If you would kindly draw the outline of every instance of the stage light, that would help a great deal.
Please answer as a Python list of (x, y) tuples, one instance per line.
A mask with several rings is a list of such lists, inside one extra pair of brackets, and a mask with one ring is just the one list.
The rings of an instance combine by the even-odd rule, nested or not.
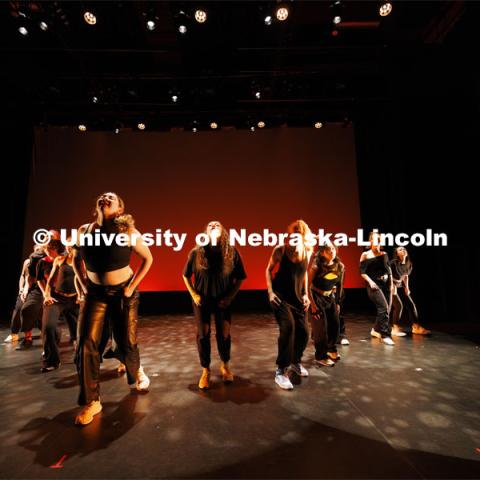
[(280, 21), (284, 21), (288, 18), (289, 12), (287, 8), (285, 7), (279, 7), (276, 12), (276, 18)]
[(87, 129), (86, 125), (82, 124), (80, 124), (78, 125), (78, 129), (80, 132), (84, 132), (88, 130)]
[(145, 130), (146, 126), (144, 123), (138, 123), (137, 128), (140, 130)]
[(214, 130), (218, 128), (218, 124), (215, 122), (211, 122), (210, 127), (210, 128)]
[(265, 25), (271, 25), (272, 23), (272, 17), (269, 15), (265, 17), (264, 21)]
[(119, 134), (120, 132), (120, 128), (116, 127), (114, 131), (115, 134)]
[(147, 20), (146, 25), (147, 29), (151, 31), (153, 31), (156, 27), (155, 21), (150, 19), (151, 20)]
[(203, 10), (199, 9), (195, 11), (195, 20), (199, 23), (204, 23), (207, 19), (207, 13)]
[(39, 24), (40, 29), (43, 31), (47, 31), (48, 29), (48, 24), (45, 22), (44, 21), (40, 21)]
[(255, 130), (255, 126), (251, 126), (250, 129), (253, 133)]
[(195, 127), (193, 127), (192, 130), (193, 133), (196, 133), (197, 132), (197, 128)]
[(187, 32), (187, 27), (184, 25), (180, 25), (178, 29), (179, 33), (184, 34)]
[(92, 98), (92, 102), (95, 104), (98, 103), (98, 99), (99, 100), (97, 96), (93, 96)]
[(259, 121), (257, 125), (259, 128), (264, 128), (265, 126), (265, 122), (261, 121)]
[(314, 125), (315, 128), (318, 129), (322, 128), (323, 127), (323, 123), (321, 122), (316, 122)]
[(384, 17), (389, 15), (392, 11), (393, 7), (391, 3), (389, 2), (385, 2), (380, 6), (379, 11), (380, 16)]
[(333, 19), (333, 23), (336, 25), (340, 24), (342, 20), (340, 16), (339, 15), (335, 15)]
[(28, 35), (28, 31), (26, 27), (22, 26), (18, 28), (18, 32), (22, 35), (24, 36)]
[(88, 11), (87, 10), (84, 14), (84, 19), (87, 24), (91, 25), (95, 25), (97, 21), (96, 17), (92, 12)]
[(176, 103), (178, 100), (178, 96), (176, 95), (172, 95), (172, 96), (171, 98), (174, 103)]
[(335, 37), (338, 36), (339, 32), (337, 29), (333, 29), (335, 30), (332, 30), (331, 35)]
[(261, 93), (260, 91), (256, 91), (255, 93), (255, 97), (258, 99), (262, 98), (261, 97)]

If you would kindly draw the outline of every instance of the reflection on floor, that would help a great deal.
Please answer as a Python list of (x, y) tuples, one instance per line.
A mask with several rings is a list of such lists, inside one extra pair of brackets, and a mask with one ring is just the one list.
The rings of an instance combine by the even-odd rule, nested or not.
[[(101, 390), (104, 409), (91, 425), (81, 429), (74, 425), (77, 384), (70, 346), (63, 345), (63, 362), (59, 370), (45, 374), (40, 373), (41, 341), (28, 351), (15, 351), (15, 345), (0, 344), (1, 393), (0, 424), (0, 478), (418, 478), (480, 478), (480, 390), (477, 382), (480, 369), (480, 348), (470, 340), (435, 331), (431, 338), (409, 337), (396, 339), (396, 347), (386, 346), (368, 336), (371, 323), (363, 317), (346, 316), (350, 346), (339, 347), (342, 357), (334, 368), (318, 368), (313, 365), (312, 345), (307, 348), (304, 363), (311, 373), (308, 379), (294, 377), (295, 390), (280, 391), (273, 382), (277, 328), (271, 315), (250, 314), (234, 317), (232, 365), (237, 380), (231, 385), (222, 385), (218, 375), (218, 360), (212, 336), (213, 386), (208, 393), (198, 392), (196, 385), (200, 371), (196, 351), (193, 318), (183, 316), (146, 317), (141, 320), (140, 337), (142, 362), (152, 381), (149, 394), (131, 394), (124, 377), (116, 375), (116, 361), (106, 360), (103, 365)], [(9, 333), (3, 328), (2, 339)]]

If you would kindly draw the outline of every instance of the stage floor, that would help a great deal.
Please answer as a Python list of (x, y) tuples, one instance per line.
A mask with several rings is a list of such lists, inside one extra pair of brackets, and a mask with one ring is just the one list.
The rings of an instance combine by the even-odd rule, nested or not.
[[(198, 392), (196, 385), (200, 373), (192, 317), (180, 316), (145, 317), (140, 321), (140, 339), (142, 362), (152, 381), (149, 394), (130, 393), (125, 378), (116, 375), (116, 361), (106, 360), (102, 367), (101, 393), (104, 410), (89, 426), (82, 428), (73, 425), (76, 408), (77, 384), (71, 349), (67, 344), (63, 348), (63, 363), (58, 371), (40, 374), (40, 341), (29, 351), (15, 351), (15, 346), (0, 344), (1, 391), (0, 424), (0, 477), (5, 478), (405, 478), (480, 478), (480, 350), (477, 344), (465, 338), (435, 331), (432, 338), (410, 337), (397, 339), (393, 348), (368, 337), (371, 321), (355, 316), (346, 316), (350, 346), (338, 347), (343, 357), (333, 369), (313, 367), (313, 350), (310, 343), (303, 360), (311, 376), (305, 379), (296, 378), (294, 391), (281, 391), (273, 382), (277, 329), (272, 315), (243, 314), (235, 316), (232, 328), (232, 368), (236, 376), (235, 384), (222, 385), (218, 376), (218, 355), (213, 343), (212, 388), (208, 393)], [(0, 333), (4, 339), (8, 333), (4, 327)]]

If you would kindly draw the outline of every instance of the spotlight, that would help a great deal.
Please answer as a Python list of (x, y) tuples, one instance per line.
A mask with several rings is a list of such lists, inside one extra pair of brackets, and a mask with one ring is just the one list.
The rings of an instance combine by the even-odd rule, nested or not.
[(315, 128), (318, 129), (322, 128), (323, 127), (323, 123), (321, 122), (316, 122), (314, 125)]
[(265, 126), (265, 122), (261, 121), (259, 121), (257, 125), (259, 128), (264, 128)]
[(87, 10), (84, 14), (84, 19), (87, 24), (91, 25), (95, 25), (97, 21), (96, 17), (92, 12), (88, 11)]
[(140, 130), (145, 130), (146, 126), (144, 123), (138, 123), (137, 127), (139, 131)]
[(195, 20), (199, 23), (204, 23), (207, 19), (207, 13), (203, 10), (199, 9), (195, 11)]
[(258, 99), (262, 98), (261, 97), (261, 93), (260, 91), (256, 91), (255, 93), (255, 97)]
[(272, 17), (269, 15), (265, 17), (264, 21), (265, 25), (271, 25), (272, 23)]
[(255, 126), (251, 126), (250, 129), (253, 133), (255, 130)]
[(82, 124), (79, 124), (78, 126), (78, 130), (81, 132), (85, 132), (87, 129), (86, 125)]
[(178, 29), (179, 33), (184, 34), (187, 32), (187, 27), (184, 25), (180, 25)]
[(211, 122), (210, 127), (210, 128), (214, 130), (218, 128), (218, 124), (215, 122)]
[(147, 20), (146, 25), (147, 29), (151, 31), (153, 31), (156, 27), (155, 21), (151, 19), (149, 20)]
[(116, 127), (114, 131), (115, 134), (119, 134), (120, 132), (120, 128)]
[(384, 17), (389, 15), (392, 11), (393, 7), (391, 3), (389, 2), (385, 2), (380, 6), (379, 11), (380, 16)]
[(340, 24), (342, 20), (340, 16), (339, 15), (335, 15), (333, 19), (333, 23), (336, 25)]
[(18, 28), (18, 32), (22, 35), (24, 36), (28, 35), (28, 31), (26, 27), (22, 26)]
[(178, 101), (178, 97), (175, 93), (171, 98), (174, 103), (176, 103)]
[(48, 29), (48, 24), (45, 22), (44, 21), (40, 21), (39, 24), (40, 29), (43, 31), (47, 31)]
[(195, 127), (193, 127), (192, 130), (193, 133), (197, 133), (197, 128)]
[(276, 18), (280, 21), (284, 21), (288, 18), (289, 12), (287, 8), (285, 7), (279, 7), (276, 12)]
[(95, 104), (97, 104), (99, 99), (98, 98), (97, 96), (93, 96), (92, 98), (92, 102)]

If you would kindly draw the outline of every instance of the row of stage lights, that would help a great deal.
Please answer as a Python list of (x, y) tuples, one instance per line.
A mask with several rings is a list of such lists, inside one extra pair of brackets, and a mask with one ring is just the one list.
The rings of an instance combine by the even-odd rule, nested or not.
[[(333, 11), (332, 22), (336, 26), (342, 23), (341, 9), (343, 6), (342, 0), (336, 0), (331, 5)], [(187, 33), (188, 16), (184, 11), (180, 11), (176, 16), (178, 23), (178, 32), (183, 35)], [(289, 9), (286, 5), (281, 5), (274, 10), (275, 19), (282, 23), (287, 20), (289, 16)], [(154, 13), (143, 13), (145, 20), (145, 25), (147, 30), (152, 31), (156, 29), (158, 18)], [(93, 26), (97, 24), (97, 16), (94, 10), (85, 10), (83, 14), (84, 21), (89, 25)], [(389, 1), (381, 1), (378, 12), (380, 16), (385, 17), (391, 14), (393, 7)], [(206, 9), (196, 9), (193, 16), (197, 23), (202, 24), (206, 22), (208, 17)], [(39, 28), (44, 32), (48, 31), (48, 23), (41, 19), (38, 24)], [(19, 33), (25, 37), (29, 32), (26, 25), (22, 24), (18, 29)], [(273, 23), (273, 15), (266, 15), (263, 22), (268, 26)], [(27, 15), (22, 11), (18, 9), (17, 13), (21, 20), (27, 20)]]
[[(254, 132), (257, 128), (262, 129), (266, 127), (266, 123), (264, 121), (260, 121), (255, 124), (250, 125), (249, 130)], [(81, 132), (87, 132), (88, 128), (86, 124), (79, 124), (77, 128)], [(142, 131), (146, 130), (146, 124), (142, 122), (137, 124), (137, 130)], [(199, 129), (198, 123), (194, 121), (191, 130), (193, 133), (197, 133)], [(217, 122), (210, 122), (210, 130), (218, 130), (219, 126)], [(315, 129), (319, 129), (323, 127), (323, 122), (316, 122), (312, 125)], [(117, 127), (113, 130), (115, 134), (119, 134), (122, 127)]]

